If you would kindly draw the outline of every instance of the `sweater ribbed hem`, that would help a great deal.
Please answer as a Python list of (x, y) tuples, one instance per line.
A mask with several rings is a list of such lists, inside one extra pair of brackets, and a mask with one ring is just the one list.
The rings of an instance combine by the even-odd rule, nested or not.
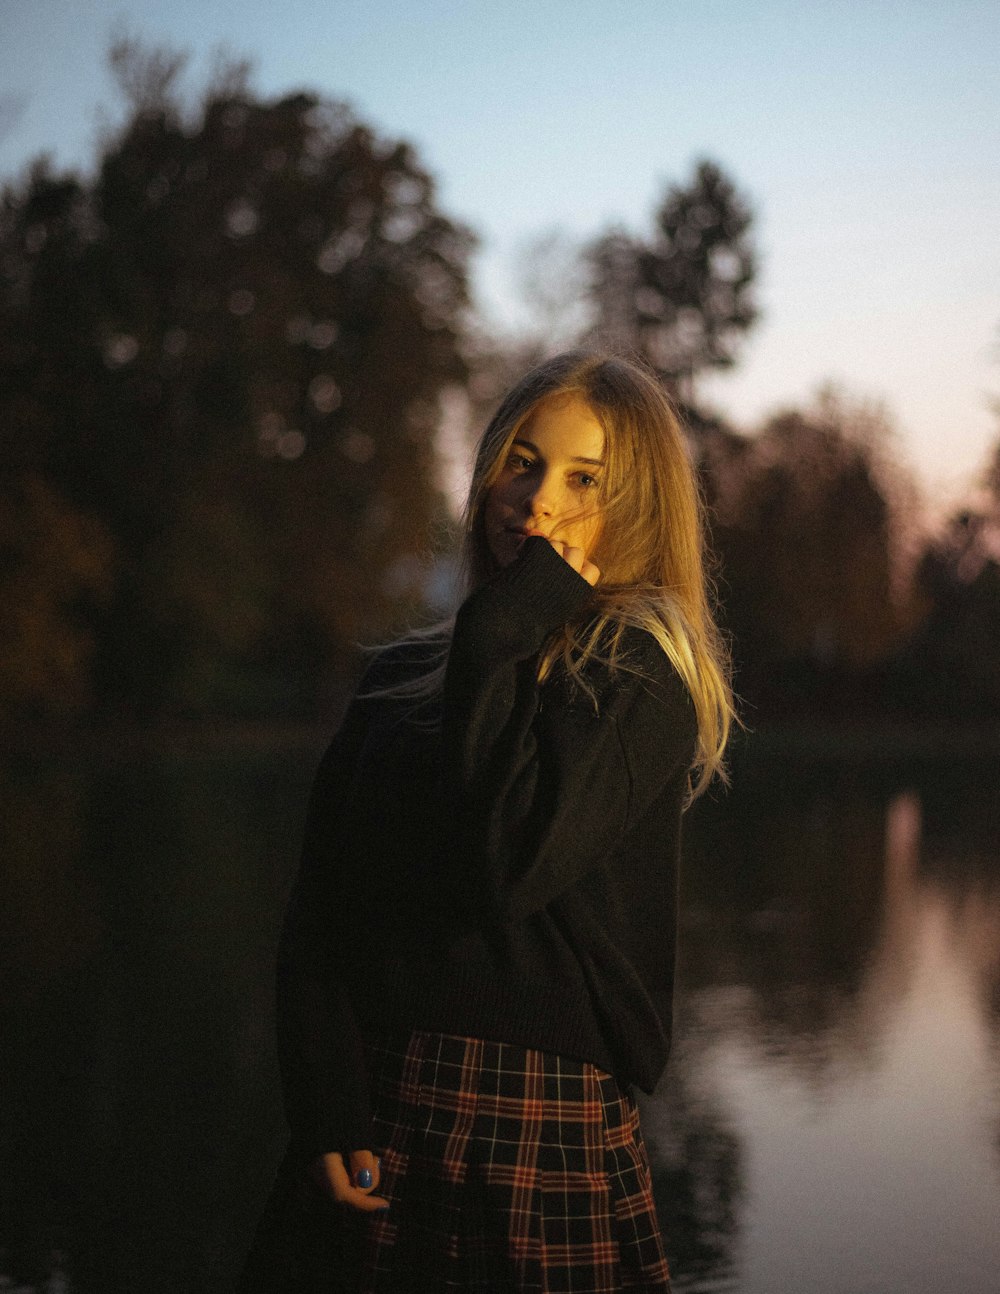
[(546, 538), (532, 535), (525, 540), (520, 558), (506, 568), (494, 583), (506, 585), (517, 597), (520, 609), (526, 620), (540, 626), (546, 631), (561, 625), (593, 596), (593, 587), (565, 561)]
[(586, 1000), (577, 986), (545, 983), (516, 983), (497, 975), (492, 968), (464, 965), (430, 969), (400, 962), (386, 962), (361, 990), (364, 999), (358, 1003), (358, 1014), (369, 1036), (408, 1034), (412, 1030), (437, 1032), (505, 1042), (589, 1062), (627, 1084), (627, 1077), (615, 1071), (619, 1068)]

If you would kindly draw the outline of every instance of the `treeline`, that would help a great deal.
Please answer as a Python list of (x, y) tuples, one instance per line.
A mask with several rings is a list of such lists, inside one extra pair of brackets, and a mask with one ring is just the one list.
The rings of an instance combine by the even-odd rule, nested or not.
[(111, 56), (128, 105), (123, 124), (106, 138), (93, 175), (58, 174), (42, 159), (0, 194), (0, 592), (4, 607), (0, 668), (0, 716), (26, 724), (73, 716), (139, 719), (176, 715), (310, 713), (340, 686), (356, 648), (425, 610), (448, 581), (447, 512), (438, 450), (443, 410), (471, 409), (477, 422), (507, 379), (543, 349), (572, 340), (604, 340), (647, 356), (685, 409), (712, 516), (720, 595), (738, 666), (738, 683), (759, 721), (786, 713), (1000, 715), (1000, 455), (981, 496), (932, 541), (919, 536), (878, 415), (830, 392), (743, 435), (697, 406), (697, 374), (734, 361), (757, 316), (751, 210), (728, 177), (709, 161), (667, 192), (648, 237), (606, 230), (548, 275), (543, 258), (534, 268), (535, 297), (565, 322), (540, 340), (486, 341), (469, 305), (473, 233), (440, 210), (433, 182), (407, 143), (381, 137), (344, 106), (304, 93), (266, 101), (251, 91), (244, 68), (225, 68), (192, 106), (178, 90), (183, 59), (123, 41)]

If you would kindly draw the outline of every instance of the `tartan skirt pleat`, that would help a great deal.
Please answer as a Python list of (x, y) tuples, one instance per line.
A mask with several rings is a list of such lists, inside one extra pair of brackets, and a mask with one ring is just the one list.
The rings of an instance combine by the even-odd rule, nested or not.
[(381, 1156), (381, 1194), (392, 1204), (386, 1213), (351, 1216), (347, 1221), (358, 1266), (358, 1294), (412, 1294), (416, 1291), (480, 1291), (492, 1294), (615, 1294), (619, 1291), (669, 1292), (669, 1276), (654, 1208), (649, 1167), (634, 1104), (613, 1079), (593, 1065), (503, 1043), (417, 1031), (400, 1046), (385, 1042), (371, 1047), (369, 1057), (374, 1093), (376, 1147)]
[(284, 1162), (239, 1289), (249, 1294), (440, 1294), (465, 1290), (483, 1294), (669, 1294), (670, 1281), (652, 1195), (650, 1170), (634, 1104), (612, 1077), (590, 1064), (508, 1044), (416, 1031), (407, 1039), (370, 1044), (375, 1150), (381, 1160), (381, 1181), (376, 1193), (391, 1201), (387, 1212), (365, 1213), (332, 1205), (312, 1182), (305, 1166), (291, 1158)]

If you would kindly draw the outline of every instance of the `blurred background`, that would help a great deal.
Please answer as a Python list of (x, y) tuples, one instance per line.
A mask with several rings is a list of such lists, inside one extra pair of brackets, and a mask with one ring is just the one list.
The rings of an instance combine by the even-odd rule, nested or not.
[(710, 513), (718, 592), (748, 730), (733, 747), (733, 789), (702, 800), (688, 819), (677, 1048), (663, 1086), (644, 1109), (677, 1290), (996, 1294), (1000, 1192), (1000, 172), (1000, 10), (967, 0), (839, 6), (801, 2), (354, 3), (264, 6), (3, 0), (0, 60), (0, 839), (0, 1010), (5, 1098), (0, 1109), (0, 1287), (31, 1291), (216, 1291), (231, 1284), (283, 1142), (272, 1041), (271, 965), (312, 771), (358, 673), (360, 648), (448, 610), (455, 593), (454, 535), (471, 447), (502, 390), (535, 360), (573, 343), (604, 341), (643, 353), (682, 407)]

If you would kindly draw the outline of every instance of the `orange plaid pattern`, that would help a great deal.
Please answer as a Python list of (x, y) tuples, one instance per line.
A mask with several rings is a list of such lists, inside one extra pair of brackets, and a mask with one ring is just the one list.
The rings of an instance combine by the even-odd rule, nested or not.
[(376, 1148), (383, 1160), (380, 1193), (392, 1202), (389, 1212), (351, 1219), (361, 1262), (357, 1294), (390, 1294), (450, 1291), (537, 1291), (541, 1294), (615, 1294), (626, 1290), (662, 1294), (671, 1288), (652, 1197), (650, 1173), (634, 1104), (611, 1077), (589, 1064), (507, 1044), (419, 1032), (401, 1046), (372, 1046), (369, 1057), (374, 1090)]

